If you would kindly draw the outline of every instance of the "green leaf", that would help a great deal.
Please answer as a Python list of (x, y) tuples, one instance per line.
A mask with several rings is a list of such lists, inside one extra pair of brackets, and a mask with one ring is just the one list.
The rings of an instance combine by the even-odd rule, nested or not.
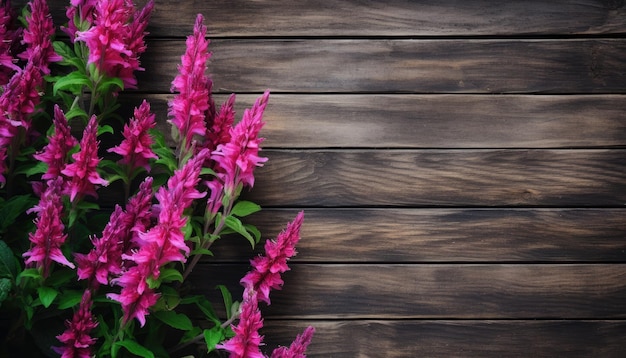
[(175, 288), (168, 286), (162, 286), (161, 289), (161, 295), (157, 304), (162, 304), (161, 309), (170, 310), (174, 309), (180, 304), (181, 300), (180, 294)]
[(12, 283), (10, 279), (6, 278), (0, 278), (0, 304), (8, 298), (10, 292), (12, 287)]
[(38, 174), (42, 174), (46, 172), (48, 168), (48, 165), (44, 162), (37, 162), (33, 164), (21, 166), (18, 170), (15, 171), (15, 174), (24, 174), (28, 177)]
[(97, 136), (99, 136), (105, 133), (114, 134), (114, 132), (113, 128), (109, 125), (100, 125), (97, 132)]
[(191, 256), (198, 255), (203, 255), (212, 256), (214, 255), (211, 250), (202, 248), (197, 248), (193, 250), (192, 250), (190, 254)]
[(229, 290), (223, 285), (218, 285), (217, 287), (221, 292), (225, 308), (226, 308), (227, 312), (227, 318), (231, 319), (231, 315), (230, 308), (231, 308), (233, 303), (232, 296)]
[(42, 304), (45, 308), (48, 308), (52, 303), (57, 296), (59, 292), (55, 289), (50, 287), (44, 286), (40, 286), (37, 290), (39, 298)]
[(258, 204), (248, 201), (238, 201), (232, 209), (231, 214), (240, 217), (244, 217), (257, 212), (261, 210), (261, 208)]
[(162, 282), (168, 282), (177, 281), (181, 282), (183, 281), (183, 277), (179, 270), (178, 270), (174, 268), (163, 268), (165, 269), (161, 269), (160, 273), (159, 278)]
[(91, 87), (92, 83), (91, 79), (86, 75), (78, 71), (74, 71), (63, 77), (59, 78), (53, 86), (53, 94), (56, 95), (59, 90), (68, 90), (73, 93), (78, 94), (83, 86)]
[(138, 356), (146, 358), (154, 358), (154, 354), (146, 348), (133, 340), (126, 339), (121, 341), (116, 342), (112, 347), (112, 353), (111, 351), (113, 357), (117, 356), (117, 354), (120, 348), (123, 347), (131, 353)]
[(68, 121), (74, 118), (78, 117), (84, 119), (82, 120), (86, 120), (88, 119), (88, 115), (85, 110), (77, 106), (73, 106), (66, 114), (65, 112), (65, 116)]
[(74, 50), (65, 43), (61, 41), (53, 41), (53, 47), (56, 53), (60, 55), (64, 59), (59, 64), (66, 65), (72, 65), (78, 68), (84, 68), (84, 62), (75, 54)]
[(174, 311), (157, 311), (153, 313), (154, 317), (173, 328), (181, 330), (186, 331), (193, 329), (193, 325), (191, 321), (187, 316), (183, 314), (179, 314)]
[(26, 212), (31, 207), (36, 204), (37, 200), (30, 195), (18, 195), (20, 196), (15, 196), (10, 199), (2, 204), (2, 208), (0, 210), (0, 231), (4, 231), (13, 224), (19, 215)]
[(212, 328), (203, 330), (203, 333), (206, 345), (207, 345), (207, 352), (211, 352), (211, 351), (215, 350), (216, 345), (218, 344), (225, 338), (224, 331), (220, 326), (216, 326)]
[(117, 87), (121, 90), (125, 89), (124, 88), (124, 85), (122, 80), (121, 79), (116, 77), (110, 78), (107, 77), (100, 81), (97, 86), (96, 91), (99, 93), (105, 93), (112, 92), (112, 87)]
[(244, 226), (248, 232), (252, 234), (254, 237), (256, 245), (257, 244), (260, 242), (261, 238), (261, 234), (260, 230), (253, 225), (249, 224), (245, 224)]
[(6, 243), (2, 240), (0, 240), (0, 277), (6, 277), (15, 278), (17, 275), (17, 269), (13, 253)]
[(76, 273), (74, 270), (66, 269), (59, 269), (52, 273), (46, 280), (46, 284), (53, 287), (59, 287), (71, 281), (76, 280)]
[(225, 223), (227, 227), (231, 229), (245, 237), (250, 243), (253, 249), (256, 243), (254, 238), (247, 231), (240, 220), (233, 216), (229, 216), (225, 218)]
[(64, 292), (58, 296), (58, 308), (62, 310), (73, 307), (77, 305), (82, 301), (83, 291), (73, 290), (69, 290)]
[(41, 274), (38, 269), (34, 268), (29, 268), (31, 269), (26, 269), (17, 275), (16, 284), (20, 285), (22, 278), (31, 278), (37, 280), (39, 280), (43, 278)]

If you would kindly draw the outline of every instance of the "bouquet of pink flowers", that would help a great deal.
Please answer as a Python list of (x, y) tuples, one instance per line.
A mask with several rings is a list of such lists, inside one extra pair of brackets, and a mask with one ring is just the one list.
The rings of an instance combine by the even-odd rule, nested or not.
[[(165, 357), (201, 346), (193, 355), (227, 351), (230, 357), (263, 357), (259, 301), (270, 304), (270, 290), (282, 288), (281, 274), (288, 270), (287, 261), (295, 255), (304, 213), (300, 213), (275, 240), (265, 241), (265, 254), (251, 260), (251, 270), (240, 281), (244, 288), (241, 303), (234, 302), (228, 289), (220, 285), (226, 313), (220, 318), (205, 295), (184, 295), (188, 277), (202, 256), (212, 255), (211, 246), (224, 235), (242, 234), (253, 246), (261, 241), (259, 230), (241, 220), (261, 209), (257, 204), (239, 198), (243, 190), (254, 186), (254, 170), (268, 160), (258, 154), (263, 140), (259, 136), (269, 95), (266, 91), (235, 124), (234, 95), (218, 108), (212, 100), (212, 82), (206, 73), (210, 55), (202, 15), (198, 15), (170, 90), (177, 95), (169, 102), (170, 139), (155, 129), (156, 119), (145, 99), (136, 109), (132, 118), (120, 126), (118, 94), (125, 89), (137, 88), (135, 72), (140, 70), (140, 56), (146, 49), (144, 38), (154, 2), (138, 10), (129, 0), (72, 0), (67, 9), (66, 41), (54, 41), (56, 32), (45, 0), (31, 0), (19, 20), (7, 1), (0, 6), (0, 86), (0, 304), (6, 337), (0, 355), (10, 355), (15, 348), (32, 357), (34, 346), (47, 356), (57, 354), (63, 357)], [(310, 326), (288, 347), (278, 347), (270, 357), (303, 357), (315, 330)], [(100, 135), (119, 139), (117, 144), (106, 150), (100, 147)], [(102, 192), (118, 201), (106, 205), (97, 198)], [(65, 321), (60, 331), (51, 332), (50, 321)], [(179, 332), (172, 341), (162, 339), (166, 330)], [(203, 318), (192, 320), (185, 313), (195, 312)]]

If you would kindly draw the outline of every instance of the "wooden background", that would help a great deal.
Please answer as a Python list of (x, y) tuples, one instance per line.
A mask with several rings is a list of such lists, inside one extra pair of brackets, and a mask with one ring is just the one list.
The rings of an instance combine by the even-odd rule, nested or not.
[[(260, 0), (156, 1), (148, 50), (141, 60), (147, 71), (139, 76), (139, 90), (130, 96), (149, 98), (164, 128), (170, 86), (197, 12), (205, 14), (213, 53), (210, 69), (218, 102), (234, 91), (239, 94), (238, 114), (268, 87), (272, 92), (266, 118), (264, 154), (271, 159), (257, 174), (257, 184), (249, 196), (265, 208), (252, 219), (271, 238), (301, 209), (307, 213), (298, 256), (285, 276), (285, 290), (272, 294), (272, 306), (264, 309), (267, 352), (278, 343), (287, 344), (308, 324), (318, 328), (308, 356), (312, 357), (623, 357), (626, 347), (626, 5), (621, 0), (543, 1), (368, 0), (286, 1)], [(217, 260), (208, 261), (195, 271), (197, 290), (212, 291), (215, 283), (236, 281), (248, 269), (245, 239), (216, 244)], [(61, 18), (66, 1), (50, 1), (56, 18)]]

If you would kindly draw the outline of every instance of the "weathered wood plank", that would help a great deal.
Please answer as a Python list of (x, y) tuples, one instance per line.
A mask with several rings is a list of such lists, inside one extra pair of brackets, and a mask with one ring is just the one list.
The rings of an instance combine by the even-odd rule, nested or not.
[[(294, 95), (272, 94), (264, 117), (266, 124), (261, 135), (267, 138), (262, 145), (266, 148), (524, 148), (554, 148), (626, 146), (626, 122), (623, 117), (626, 112), (626, 97), (622, 95), (510, 95), (504, 96), (458, 95)], [(139, 105), (144, 97), (148, 99), (159, 121), (159, 129), (168, 134), (171, 127), (167, 122), (167, 102), (173, 95), (151, 94), (128, 94), (121, 97), (128, 107)], [(236, 109), (238, 118), (250, 107), (258, 95), (237, 95)], [(216, 95), (215, 100), (218, 107), (227, 97), (223, 95)]]
[[(621, 209), (384, 209), (305, 209), (305, 219), (298, 248), (299, 255), (293, 260), (299, 262), (414, 262), (617, 262), (626, 262), (626, 211)], [(256, 225), (267, 239), (273, 239), (297, 213), (298, 209), (267, 209), (250, 217), (247, 221)], [(215, 256), (207, 261), (245, 262), (253, 256), (246, 239), (238, 237), (228, 237), (212, 246)], [(263, 245), (258, 245), (256, 252), (263, 252)]]
[[(626, 264), (418, 264), (414, 265), (368, 264), (290, 264), (290, 271), (283, 275), (285, 283), (284, 290), (271, 293), (272, 305), (264, 308), (265, 317), (299, 319), (449, 319), (578, 319), (603, 318), (626, 319)], [(241, 297), (241, 288), (233, 285), (249, 269), (247, 265), (222, 265), (204, 264), (194, 270), (196, 290), (218, 294), (215, 289), (215, 284), (226, 284), (233, 288), (236, 297)]]
[(390, 151), (368, 150), (330, 150), (308, 151), (267, 150), (262, 153), (270, 158), (264, 167), (256, 170), (257, 182), (248, 197), (264, 206), (408, 206), (621, 206), (626, 202), (626, 150), (400, 150)]
[[(155, 36), (185, 36), (190, 32), (197, 12), (204, 14), (211, 36), (439, 36), (461, 36), (542, 35), (599, 34), (622, 33), (626, 31), (623, 19), (626, 15), (624, 4), (619, 1), (525, 1), (521, 0), (495, 2), (486, 0), (462, 2), (452, 0), (440, 1), (406, 1), (394, 0), (360, 1), (338, 0), (320, 2), (302, 1), (285, 2), (268, 0), (251, 2), (243, 0), (195, 1), (181, 1), (177, 2), (157, 0), (155, 10), (148, 30)], [(60, 24), (67, 21), (63, 9), (69, 4), (67, 0), (49, 1), (54, 11), (54, 19)]]
[(561, 320), (523, 321), (510, 320), (504, 321), (369, 321), (280, 321), (266, 320), (262, 333), (268, 343), (266, 351), (270, 351), (277, 345), (288, 346), (298, 332), (302, 332), (308, 325), (316, 326), (316, 332), (308, 351), (307, 357), (405, 357), (549, 357), (622, 357), (626, 349), (626, 323), (622, 321), (565, 321)]
[[(626, 54), (626, 41), (621, 39), (563, 40), (315, 40), (253, 40), (223, 39), (213, 41), (211, 47), (213, 54), (210, 70), (215, 81), (215, 90), (219, 92), (261, 92), (268, 88), (276, 92), (357, 92), (384, 93), (399, 92), (422, 93), (626, 93), (626, 75), (624, 71)], [(147, 70), (139, 75), (140, 87), (145, 91), (167, 93), (184, 49), (184, 40), (149, 41), (147, 53), (142, 57), (142, 64)]]

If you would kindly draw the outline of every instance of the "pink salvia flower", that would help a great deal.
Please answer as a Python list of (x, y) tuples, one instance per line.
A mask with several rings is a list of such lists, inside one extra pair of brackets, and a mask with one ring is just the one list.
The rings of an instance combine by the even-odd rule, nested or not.
[(80, 31), (85, 31), (92, 26), (94, 20), (93, 16), (96, 3), (97, 5), (98, 0), (71, 0), (70, 5), (66, 10), (66, 16), (69, 20), (68, 23), (68, 27), (60, 27), (67, 34), (68, 34), (72, 43), (75, 41), (76, 33)]
[(38, 205), (27, 212), (37, 212), (37, 218), (34, 222), (36, 226), (35, 232), (28, 235), (31, 245), (29, 250), (23, 254), (26, 266), (35, 264), (37, 268), (41, 270), (43, 276), (47, 277), (50, 271), (50, 267), (53, 261), (74, 269), (74, 265), (62, 254), (61, 247), (65, 241), (67, 236), (64, 232), (64, 226), (62, 222), (63, 205), (61, 197), (61, 186), (64, 180), (60, 177), (55, 180), (48, 181), (48, 187), (42, 195)]
[(95, 247), (87, 254), (75, 254), (76, 263), (78, 268), (77, 273), (79, 280), (87, 280), (91, 289), (97, 289), (100, 284), (108, 285), (110, 277), (120, 274), (122, 269), (122, 250), (125, 236), (130, 232), (130, 227), (127, 226), (123, 219), (124, 214), (122, 208), (117, 204), (100, 238), (94, 237), (91, 241)]
[(43, 80), (41, 73), (32, 62), (28, 62), (24, 69), (16, 72), (9, 81), (6, 86), (0, 97), (0, 147), (7, 147), (11, 142), (12, 138), (16, 136), (22, 126), (28, 132), (30, 128), (30, 115), (35, 112), (35, 108), (40, 102), (39, 88), (42, 86)]
[(125, 88), (137, 88), (137, 81), (134, 72), (145, 70), (140, 65), (139, 56), (146, 51), (147, 47), (143, 38), (149, 33), (144, 30), (146, 30), (154, 5), (154, 1), (150, 0), (141, 11), (135, 11), (132, 22), (126, 27), (126, 36), (127, 48), (133, 54), (127, 58), (127, 62), (122, 65), (118, 65), (114, 71), (117, 77), (121, 78), (124, 84)]
[(149, 308), (155, 305), (160, 295), (147, 286), (146, 280), (149, 276), (147, 272), (143, 272), (142, 267), (138, 266), (132, 266), (129, 270), (124, 272), (121, 276), (113, 280), (113, 283), (123, 287), (120, 294), (111, 293), (107, 295), (108, 298), (120, 302), (124, 313), (123, 320), (124, 324), (136, 318), (142, 327), (145, 325), (146, 320), (145, 316), (149, 314)]
[(257, 100), (251, 109), (245, 111), (242, 119), (235, 127), (231, 129), (230, 140), (227, 144), (218, 145), (217, 150), (213, 152), (211, 157), (218, 165), (216, 171), (222, 180), (227, 191), (232, 191), (241, 184), (250, 187), (254, 186), (254, 177), (253, 172), (256, 167), (262, 166), (267, 159), (258, 155), (263, 138), (259, 138), (259, 133), (265, 123), (261, 120), (268, 101), (269, 96), (269, 92), (265, 92), (264, 95)]
[(15, 71), (21, 69), (16, 64), (15, 54), (19, 52), (20, 42), (18, 40), (21, 36), (22, 30), (16, 26), (16, 17), (9, 1), (5, 1), (0, 7), (0, 86), (5, 85)]
[(150, 104), (144, 100), (140, 106), (134, 110), (134, 117), (124, 126), (123, 133), (124, 138), (121, 144), (108, 150), (109, 152), (113, 152), (123, 156), (119, 163), (130, 167), (131, 171), (137, 168), (142, 167), (149, 171), (149, 159), (156, 159), (159, 157), (151, 150), (152, 138), (149, 133), (149, 129), (153, 128), (156, 124), (154, 114), (150, 113)]
[(97, 131), (98, 127), (96, 115), (93, 115), (83, 133), (83, 136), (80, 142), (80, 151), (72, 155), (74, 163), (68, 165), (60, 172), (69, 178), (69, 182), (68, 193), (72, 202), (77, 198), (81, 198), (85, 195), (89, 195), (97, 197), (96, 189), (96, 185), (108, 186), (108, 182), (100, 177), (96, 169), (99, 162), (98, 153)]
[(130, 227), (129, 237), (125, 238), (123, 248), (122, 250), (123, 254), (130, 255), (130, 249), (140, 246), (139, 233), (145, 232), (151, 227), (152, 211), (152, 199), (154, 195), (152, 187), (153, 179), (148, 177), (140, 184), (138, 193), (135, 196), (131, 197), (126, 205), (126, 209), (123, 218), (125, 226)]
[(263, 322), (261, 313), (258, 307), (258, 302), (255, 291), (250, 291), (244, 294), (244, 299), (241, 305), (241, 313), (239, 318), (239, 322), (237, 326), (232, 326), (235, 336), (222, 344), (218, 344), (216, 348), (225, 350), (230, 352), (229, 358), (266, 358), (260, 351), (258, 347), (262, 344), (263, 336), (259, 335), (259, 331), (263, 326)]
[(143, 39), (150, 13), (154, 5), (152, 1), (148, 3), (142, 12), (136, 13), (130, 1), (124, 0), (104, 0), (96, 2), (93, 14), (93, 26), (87, 30), (76, 32), (76, 41), (84, 41), (89, 49), (89, 64), (95, 64), (98, 70), (110, 77), (117, 77), (121, 78), (126, 88), (136, 88), (136, 80), (132, 72), (140, 69), (138, 57), (146, 49)]
[(90, 336), (90, 333), (98, 324), (91, 312), (92, 301), (90, 289), (85, 291), (78, 309), (74, 314), (72, 320), (65, 322), (67, 328), (63, 334), (57, 336), (57, 339), (65, 345), (61, 347), (51, 347), (54, 351), (61, 355), (61, 358), (88, 358), (92, 357), (92, 347), (95, 343), (96, 339)]
[(53, 121), (54, 127), (54, 133), (48, 139), (48, 143), (41, 152), (36, 153), (33, 157), (38, 160), (47, 164), (48, 168), (46, 172), (42, 176), (43, 180), (53, 179), (59, 176), (67, 163), (68, 152), (79, 143), (71, 134), (71, 129), (67, 120), (64, 114), (58, 105), (54, 105), (54, 117)]
[(310, 343), (315, 332), (315, 328), (309, 325), (302, 334), (297, 336), (293, 343), (291, 344), (289, 348), (285, 347), (280, 347), (276, 349), (272, 352), (271, 358), (305, 358), (306, 349)]
[(223, 145), (229, 142), (231, 138), (231, 134), (230, 132), (234, 122), (235, 114), (234, 108), (235, 98), (235, 94), (231, 94), (225, 103), (221, 106), (220, 110), (211, 123), (207, 123), (207, 127), (206, 140), (204, 144), (204, 147), (209, 149), (212, 153), (221, 144)]
[(205, 74), (207, 67), (207, 62), (210, 57), (208, 50), (209, 41), (205, 38), (207, 29), (202, 23), (204, 17), (198, 14), (192, 35), (187, 37), (185, 54), (181, 58), (181, 63), (178, 67), (179, 73), (172, 82), (171, 92), (178, 92), (177, 96), (169, 102), (169, 115), (174, 128), (174, 140), (178, 143), (181, 150), (186, 152), (190, 148), (194, 135), (204, 137), (206, 132), (205, 115), (210, 108), (210, 96), (212, 83)]
[(23, 43), (27, 45), (26, 50), (18, 56), (22, 59), (29, 61), (34, 61), (34, 66), (38, 68), (44, 74), (50, 74), (49, 63), (61, 61), (62, 57), (56, 54), (52, 45), (52, 40), (55, 30), (47, 3), (43, 0), (33, 0), (29, 3), (30, 9), (30, 14), (26, 16), (27, 27), (23, 34)]
[(277, 237), (275, 241), (267, 240), (265, 244), (265, 256), (258, 256), (251, 260), (252, 270), (243, 277), (240, 282), (244, 286), (246, 291), (252, 290), (258, 292), (258, 298), (269, 305), (271, 303), (269, 296), (271, 289), (281, 289), (283, 284), (281, 274), (289, 270), (287, 262), (290, 258), (296, 255), (295, 247), (300, 238), (300, 231), (304, 217), (304, 213), (300, 212), (296, 217)]
[(122, 287), (120, 294), (109, 294), (108, 297), (119, 302), (124, 313), (124, 322), (136, 318), (143, 327), (149, 307), (155, 304), (159, 295), (147, 286), (148, 279), (158, 280), (160, 273), (160, 267), (172, 262), (185, 262), (190, 250), (184, 240), (184, 234), (182, 230), (187, 222), (183, 212), (191, 205), (194, 199), (201, 198), (206, 194), (198, 191), (196, 187), (200, 180), (200, 173), (204, 162), (209, 155), (208, 150), (202, 150), (187, 161), (183, 167), (175, 171), (172, 177), (167, 181), (167, 188), (163, 187), (154, 195), (159, 202), (159, 212), (157, 225), (146, 232), (139, 233), (138, 238), (139, 249), (131, 255), (123, 255), (123, 258), (133, 262), (136, 265), (131, 267), (118, 278), (114, 279), (114, 283)]

